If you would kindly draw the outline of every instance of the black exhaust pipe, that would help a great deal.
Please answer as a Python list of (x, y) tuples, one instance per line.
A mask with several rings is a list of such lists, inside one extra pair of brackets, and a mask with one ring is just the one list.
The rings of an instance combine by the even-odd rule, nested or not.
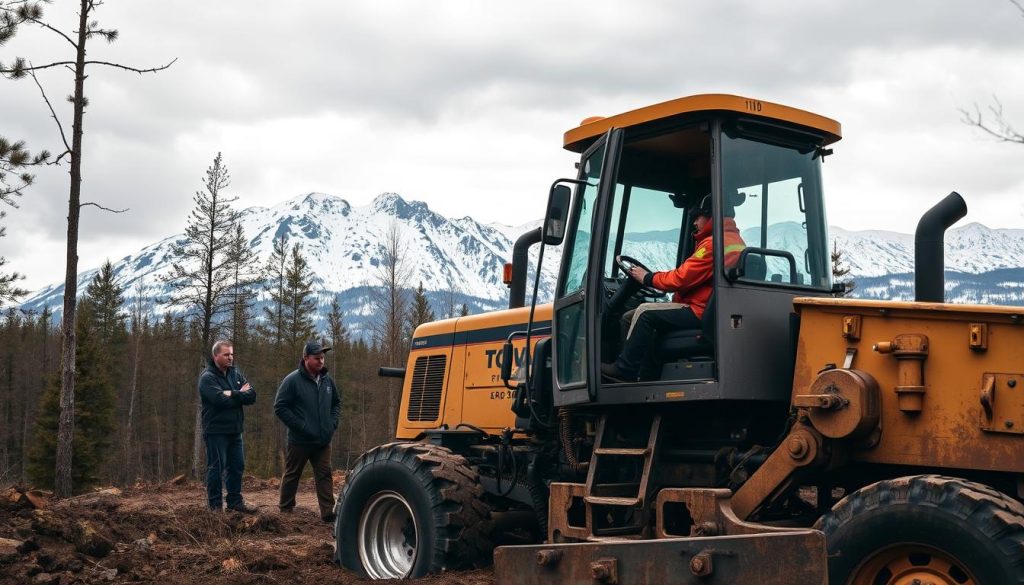
[(967, 213), (966, 203), (955, 190), (921, 216), (915, 235), (915, 301), (944, 303), (944, 232)]
[(541, 241), (543, 228), (539, 227), (534, 230), (527, 232), (518, 238), (514, 245), (512, 257), (512, 279), (510, 285), (509, 308), (511, 309), (525, 306), (526, 284), (528, 261), (528, 251), (531, 246)]

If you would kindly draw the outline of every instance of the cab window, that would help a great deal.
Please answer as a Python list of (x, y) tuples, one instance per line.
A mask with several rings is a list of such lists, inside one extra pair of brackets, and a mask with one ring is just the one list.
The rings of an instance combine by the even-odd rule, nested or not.
[(644, 187), (631, 187), (618, 183), (616, 190), (616, 199), (611, 222), (613, 233), (618, 232), (621, 226), (620, 237), (609, 239), (604, 274), (608, 279), (622, 276), (614, 261), (616, 255), (630, 256), (654, 270), (663, 270), (677, 265), (683, 210), (674, 207), (668, 192)]
[(742, 280), (749, 281), (830, 289), (831, 281), (820, 177), (820, 160), (813, 155), (813, 148), (804, 153), (797, 149), (723, 135), (723, 203), (733, 211), (743, 239), (750, 249), (742, 271)]
[(603, 266), (603, 273), (607, 280), (623, 277), (614, 260), (617, 254), (632, 257), (655, 272), (676, 268), (689, 251), (690, 241), (686, 210), (710, 192), (710, 139), (706, 128), (688, 127), (661, 134), (642, 136), (626, 140), (616, 178), (615, 198), (612, 204), (608, 239)]

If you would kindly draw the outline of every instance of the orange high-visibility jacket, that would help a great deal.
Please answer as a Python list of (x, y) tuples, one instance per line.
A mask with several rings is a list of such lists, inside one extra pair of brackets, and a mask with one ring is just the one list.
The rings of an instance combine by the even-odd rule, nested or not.
[[(712, 223), (708, 222), (705, 229), (693, 237), (700, 240), (693, 254), (674, 270), (654, 273), (650, 283), (656, 288), (668, 292), (674, 292), (672, 302), (688, 304), (699, 320), (702, 316), (713, 289), (712, 277), (714, 268), (712, 237), (711, 233)], [(733, 218), (725, 218), (723, 223), (725, 242), (725, 266), (730, 267), (738, 261), (740, 252), (746, 247)]]

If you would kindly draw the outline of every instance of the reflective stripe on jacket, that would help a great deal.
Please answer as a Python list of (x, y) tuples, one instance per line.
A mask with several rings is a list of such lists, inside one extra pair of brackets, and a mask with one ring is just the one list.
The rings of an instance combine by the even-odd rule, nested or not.
[[(674, 270), (654, 273), (651, 282), (655, 288), (668, 292), (673, 292), (672, 302), (689, 304), (698, 319), (702, 317), (713, 288), (712, 277), (714, 268), (713, 253), (712, 222), (709, 221), (703, 231), (694, 235), (699, 241), (692, 255)], [(734, 265), (738, 261), (740, 252), (746, 247), (733, 218), (726, 218), (723, 223), (725, 242), (725, 264), (727, 268)]]

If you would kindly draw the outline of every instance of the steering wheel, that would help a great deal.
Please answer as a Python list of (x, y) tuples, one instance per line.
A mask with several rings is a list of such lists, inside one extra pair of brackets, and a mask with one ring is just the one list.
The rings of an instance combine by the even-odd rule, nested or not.
[(624, 289), (631, 283), (637, 287), (633, 294), (649, 298), (662, 298), (666, 296), (666, 292), (662, 291), (651, 286), (644, 285), (632, 278), (629, 274), (629, 270), (634, 267), (640, 268), (648, 272), (652, 272), (649, 268), (639, 261), (629, 256), (623, 255), (619, 255), (615, 257), (615, 263), (623, 272), (624, 281), (619, 282)]

